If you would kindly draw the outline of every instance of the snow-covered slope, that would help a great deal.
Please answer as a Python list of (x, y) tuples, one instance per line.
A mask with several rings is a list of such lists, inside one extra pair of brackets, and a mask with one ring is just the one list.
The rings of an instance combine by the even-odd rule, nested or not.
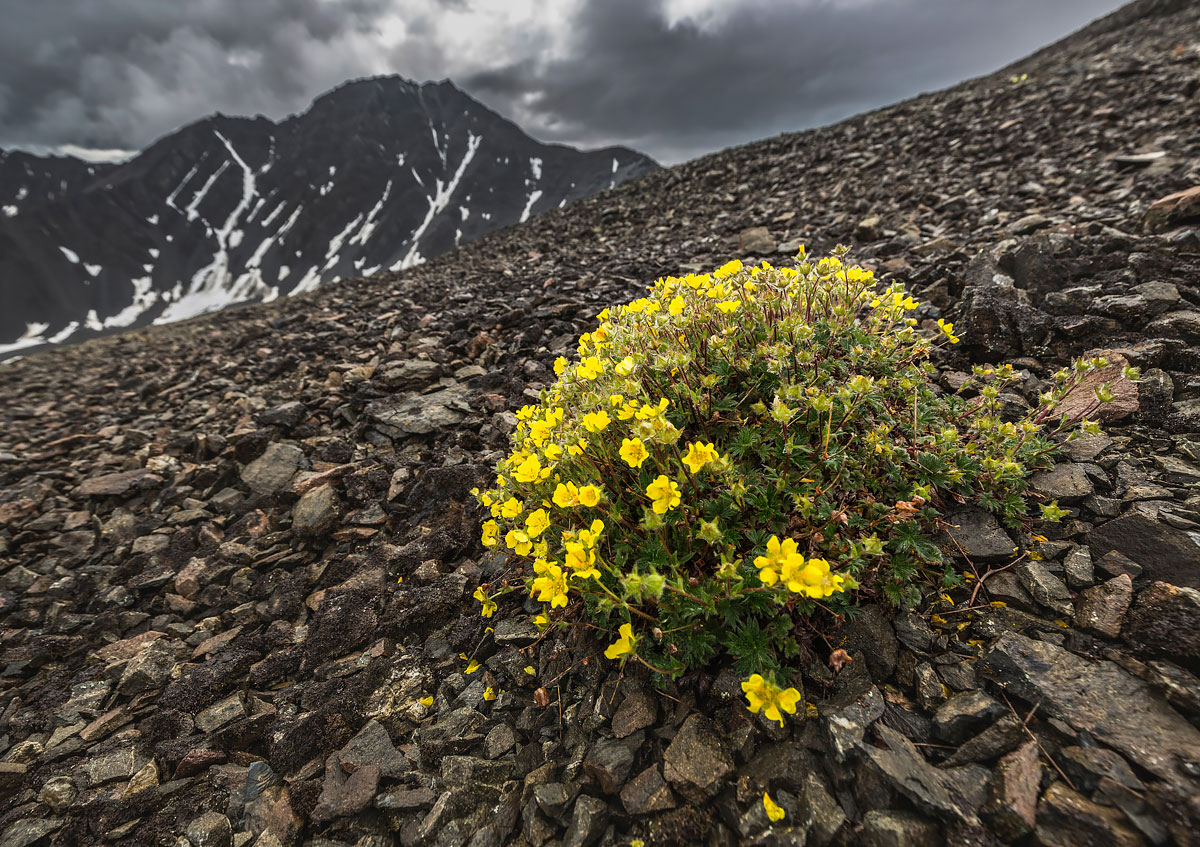
[(447, 82), (418, 85), (393, 76), (352, 82), (318, 98), (307, 112), (280, 122), (215, 115), (166, 137), (122, 164), (85, 163), (75, 159), (0, 152), (0, 344), (0, 358), (116, 330), (182, 319), (240, 302), (269, 299), (309, 290), (331, 280), (412, 266), (493, 230), (647, 173), (657, 167), (649, 158), (621, 147), (588, 152), (539, 143)]

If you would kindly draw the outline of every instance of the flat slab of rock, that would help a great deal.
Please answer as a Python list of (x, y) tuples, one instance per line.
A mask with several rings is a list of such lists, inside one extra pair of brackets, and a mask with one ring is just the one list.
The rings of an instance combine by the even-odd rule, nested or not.
[(75, 493), (80, 496), (100, 497), (107, 496), (125, 496), (143, 490), (156, 487), (163, 483), (163, 477), (144, 468), (93, 477), (84, 481), (76, 488)]
[[(1109, 366), (1088, 373), (1063, 400), (1055, 413), (1067, 415), (1071, 419), (1085, 418), (1107, 422), (1121, 420), (1139, 409), (1138, 385), (1121, 378), (1123, 368), (1129, 365), (1128, 359), (1113, 350), (1091, 350), (1089, 355), (1100, 356), (1108, 360)], [(1115, 398), (1110, 402), (1096, 406), (1095, 390), (1102, 384), (1110, 384)]]
[(701, 715), (695, 714), (688, 717), (665, 752), (663, 772), (666, 779), (684, 795), (701, 802), (716, 794), (734, 768), (734, 761), (723, 740), (711, 722)]
[(1131, 761), (1164, 780), (1190, 787), (1195, 781), (1191, 775), (1200, 767), (1200, 731), (1173, 709), (1148, 684), (1108, 661), (1092, 662), (1057, 646), (1010, 632), (999, 637), (982, 658), (983, 668), (1004, 690), (1031, 703), (1041, 703), (1042, 711), (1094, 736), (1097, 740), (1125, 754)]
[(973, 562), (986, 564), (1007, 562), (1012, 556), (1016, 546), (1011, 538), (1003, 529), (994, 515), (982, 509), (970, 508), (957, 511), (946, 518), (951, 527), (947, 530), (948, 540), (943, 549), (950, 555), (965, 555)]
[(1129, 616), (1126, 639), (1138, 647), (1162, 651), (1167, 654), (1187, 661), (1200, 662), (1200, 591), (1163, 582), (1156, 582), (1141, 592)]
[(300, 467), (304, 457), (303, 451), (297, 446), (278, 442), (269, 444), (263, 454), (246, 466), (241, 473), (242, 480), (255, 492), (262, 495), (272, 494), (285, 487)]
[(379, 402), (369, 405), (366, 412), (376, 429), (392, 438), (402, 438), (414, 435), (425, 435), (461, 422), (470, 409), (466, 402), (468, 390), (465, 386), (457, 385), (428, 394), (412, 396), (396, 405), (389, 402)]
[(1093, 558), (1098, 560), (1111, 551), (1120, 553), (1142, 566), (1150, 577), (1175, 585), (1200, 589), (1200, 540), (1188, 533), (1157, 520), (1140, 511), (1130, 511), (1122, 516), (1099, 526), (1089, 532), (1087, 539)]

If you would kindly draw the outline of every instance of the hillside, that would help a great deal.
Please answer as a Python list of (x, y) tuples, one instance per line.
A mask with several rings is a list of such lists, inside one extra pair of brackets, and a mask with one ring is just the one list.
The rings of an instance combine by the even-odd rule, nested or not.
[[(1006, 70), (815, 131), (780, 136), (658, 172), (496, 233), (418, 267), (324, 286), (315, 292), (33, 355), (0, 371), (0, 651), (0, 842), (7, 844), (340, 845), (678, 845), (1197, 844), (1200, 813), (1200, 200), (1152, 204), (1200, 182), (1200, 5), (1142, 0)], [(1141, 368), (1145, 380), (1111, 407), (1103, 435), (1077, 441), (1034, 486), (1072, 511), (1040, 540), (1008, 532), (981, 513), (956, 514), (946, 550), (981, 586), (908, 612), (876, 607), (840, 627), (832, 644), (806, 644), (800, 687), (816, 712), (780, 728), (747, 713), (735, 675), (717, 668), (661, 688), (596, 656), (604, 646), (555, 636), (538, 645), (529, 613), (512, 595), (486, 620), (470, 592), (504, 565), (481, 547), (470, 489), (487, 479), (521, 408), (554, 378), (550, 367), (605, 306), (626, 301), (657, 276), (717, 266), (733, 256), (784, 263), (800, 241), (813, 253), (847, 242), (854, 258), (914, 287), (922, 320), (952, 319), (964, 340), (938, 363), (947, 387), (975, 362), (1010, 362), (1025, 378), (1005, 400), (1015, 410), (1035, 401), (1042, 379), (1073, 355), (1098, 348)], [(760, 800), (767, 789), (788, 815), (770, 829)], [(832, 646), (853, 660), (831, 668)], [(1038, 552), (1012, 562), (1012, 546)]]
[(233, 305), (305, 292), (332, 280), (412, 266), (490, 232), (656, 169), (651, 159), (621, 147), (582, 152), (566, 146), (541, 144), (446, 81), (419, 85), (395, 76), (352, 81), (317, 98), (308, 110), (279, 122), (215, 115), (170, 133), (127, 162), (89, 164), (67, 157), (41, 157), (0, 151), (0, 297), (7, 306), (0, 315), (0, 358), (154, 323), (168, 323)]

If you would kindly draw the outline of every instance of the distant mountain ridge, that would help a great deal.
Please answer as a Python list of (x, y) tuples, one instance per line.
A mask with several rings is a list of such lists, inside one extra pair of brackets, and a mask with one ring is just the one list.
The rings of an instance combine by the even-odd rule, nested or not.
[(309, 290), (331, 280), (409, 267), (497, 229), (648, 173), (658, 167), (650, 158), (620, 146), (584, 152), (566, 146), (541, 144), (446, 81), (418, 84), (394, 76), (350, 82), (317, 98), (306, 112), (280, 121), (215, 115), (180, 129), (123, 163), (90, 163), (68, 157), (40, 157), (21, 152), (0, 152), (0, 300), (0, 358), (119, 329), (178, 320), (241, 302), (270, 299)]

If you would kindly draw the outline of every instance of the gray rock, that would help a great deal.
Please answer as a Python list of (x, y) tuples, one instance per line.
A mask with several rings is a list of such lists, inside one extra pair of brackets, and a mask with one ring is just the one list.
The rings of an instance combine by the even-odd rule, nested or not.
[(1012, 539), (1002, 528), (994, 515), (982, 509), (968, 508), (950, 514), (946, 519), (950, 526), (948, 533), (950, 541), (942, 547), (946, 553), (953, 556), (965, 554), (971, 561), (982, 564), (1004, 563), (1011, 559), (1016, 549)]
[(891, 788), (909, 799), (918, 809), (949, 823), (979, 824), (976, 811), (985, 799), (985, 788), (989, 774), (987, 769), (974, 765), (939, 770), (928, 763), (908, 740), (885, 724), (878, 723), (876, 729), (883, 746), (868, 748), (868, 759)]
[(1151, 578), (1180, 586), (1200, 589), (1200, 543), (1188, 533), (1155, 519), (1140, 511), (1133, 510), (1088, 532), (1087, 542), (1098, 565), (1102, 556), (1111, 551), (1119, 552), (1143, 567)]
[(1157, 581), (1140, 593), (1129, 615), (1125, 633), (1126, 640), (1139, 647), (1162, 652), (1169, 656), (1192, 662), (1200, 661), (1200, 591)]
[(368, 764), (378, 765), (382, 776), (390, 778), (398, 778), (404, 775), (410, 767), (405, 756), (395, 748), (387, 731), (378, 721), (370, 719), (349, 743), (342, 748), (336, 756), (343, 770), (351, 773)]
[(51, 833), (61, 828), (64, 822), (64, 818), (33, 818), (17, 821), (8, 826), (0, 837), (0, 847), (29, 847)]
[(197, 728), (206, 733), (210, 733), (230, 722), (245, 716), (245, 705), (239, 692), (221, 700), (198, 713), (195, 718), (195, 724)]
[(1081, 844), (1098, 845), (1105, 847), (1140, 847), (1146, 843), (1136, 831), (1127, 826), (1124, 815), (1111, 807), (1101, 806), (1085, 798), (1061, 782), (1055, 782), (1044, 793), (1037, 810), (1035, 836), (1038, 843), (1047, 847), (1076, 847)]
[(541, 635), (537, 627), (529, 617), (513, 617), (503, 619), (496, 623), (493, 637), (498, 645), (522, 648), (534, 643)]
[(214, 811), (209, 811), (189, 823), (186, 828), (186, 835), (194, 847), (231, 847), (233, 836), (230, 820), (224, 815)]
[(540, 810), (548, 816), (555, 819), (561, 819), (566, 811), (572, 798), (572, 794), (562, 782), (551, 782), (535, 786), (532, 793), (533, 798)]
[(1077, 464), (1064, 462), (1055, 465), (1052, 469), (1035, 473), (1029, 478), (1030, 486), (1036, 492), (1052, 500), (1057, 500), (1062, 504), (1078, 503), (1094, 492), (1094, 487), (1085, 470)]
[(327, 760), (323, 788), (311, 816), (314, 823), (322, 823), (338, 818), (356, 815), (372, 804), (380, 778), (380, 767), (376, 764), (364, 764), (347, 777), (338, 763), (335, 754)]
[(738, 236), (739, 251), (745, 254), (764, 256), (775, 252), (776, 243), (768, 228), (759, 226), (748, 228), (741, 231)]
[(1077, 730), (1086, 731), (1102, 743), (1125, 754), (1131, 761), (1164, 780), (1190, 786), (1200, 765), (1200, 732), (1152, 692), (1151, 686), (1108, 661), (1091, 662), (1053, 644), (1034, 641), (1017, 633), (1004, 632), (981, 659), (984, 670), (1008, 693), (1031, 703), (1041, 703), (1041, 712), (1062, 721)]
[(703, 803), (718, 792), (734, 769), (733, 759), (724, 741), (710, 720), (699, 714), (692, 714), (686, 719), (663, 755), (663, 776), (680, 793), (698, 803)]
[(1075, 625), (1088, 632), (1110, 638), (1116, 638), (1120, 633), (1122, 621), (1132, 599), (1132, 581), (1128, 575), (1121, 575), (1099, 585), (1084, 589), (1078, 597), (1074, 618)]
[(128, 471), (108, 474), (87, 479), (76, 488), (75, 492), (78, 496), (89, 497), (124, 496), (161, 485), (164, 480), (160, 475), (145, 469), (137, 469)]
[(1002, 716), (991, 725), (975, 736), (962, 743), (942, 764), (947, 767), (965, 764), (972, 762), (986, 762), (1013, 751), (1028, 737), (1024, 723), (1015, 716), (1010, 713)]
[(948, 693), (945, 686), (931, 664), (923, 661), (914, 668), (914, 684), (919, 702), (928, 711), (933, 711), (948, 698)]
[(400, 362), (387, 364), (381, 374), (377, 372), (376, 379), (385, 387), (393, 390), (423, 386), (438, 379), (442, 374), (442, 366), (436, 362), (424, 359), (406, 359)]
[(1170, 455), (1156, 455), (1154, 459), (1155, 465), (1162, 471), (1168, 482), (1176, 485), (1193, 486), (1200, 484), (1200, 468), (1178, 457)]
[(512, 749), (516, 746), (517, 740), (514, 730), (508, 724), (499, 723), (490, 730), (485, 738), (485, 754), (488, 758), (495, 759)]
[(241, 480), (253, 491), (261, 495), (273, 494), (286, 486), (300, 467), (304, 459), (304, 452), (295, 445), (276, 442), (269, 444), (263, 454), (243, 468), (241, 472)]
[(1146, 787), (1133, 772), (1126, 760), (1114, 751), (1102, 748), (1073, 746), (1063, 748), (1055, 758), (1077, 789), (1087, 793), (1095, 792), (1103, 780), (1111, 780), (1133, 790), (1144, 791)]
[(612, 718), (612, 731), (617, 738), (624, 738), (639, 730), (652, 726), (657, 719), (658, 707), (656, 698), (644, 689), (636, 689), (628, 694), (621, 702)]
[(936, 822), (908, 812), (871, 809), (864, 815), (858, 844), (864, 847), (927, 847), (941, 842), (941, 829)]
[(86, 769), (90, 786), (94, 787), (117, 780), (130, 778), (144, 763), (144, 759), (136, 747), (129, 746), (90, 756), (87, 762)]
[(635, 735), (625, 739), (610, 739), (602, 738), (597, 740), (583, 761), (583, 770), (597, 782), (604, 793), (611, 795), (618, 793), (631, 773), (637, 752), (643, 743), (643, 736)]
[(848, 705), (840, 708), (823, 709), (820, 714), (820, 722), (828, 740), (831, 751), (838, 762), (844, 762), (861, 752), (864, 738), (867, 730), (873, 723), (882, 717), (885, 711), (885, 701), (878, 689), (872, 686), (869, 690)]
[[(1128, 360), (1116, 350), (1092, 350), (1090, 355), (1102, 356), (1110, 363), (1107, 367), (1090, 372), (1073, 388), (1055, 411), (1056, 415), (1066, 415), (1069, 420), (1078, 420), (1084, 417), (1102, 422), (1118, 421), (1139, 410), (1139, 390), (1137, 384), (1121, 378), (1123, 368), (1129, 365)], [(1103, 384), (1110, 385), (1115, 396), (1114, 401), (1096, 406), (1095, 390)]]
[(1062, 615), (1070, 616), (1073, 611), (1070, 592), (1066, 585), (1040, 562), (1030, 561), (1024, 562), (1015, 569), (1018, 580), (1036, 602)]
[(470, 409), (467, 399), (470, 389), (464, 385), (455, 385), (429, 394), (412, 396), (398, 403), (391, 401), (378, 401), (368, 406), (366, 411), (375, 428), (392, 439), (402, 439), (414, 435), (425, 435), (461, 422)]
[(72, 804), (78, 794), (74, 781), (68, 776), (54, 776), (47, 780), (42, 787), (38, 795), (38, 800), (56, 814), (62, 812)]
[(848, 823), (848, 819), (843, 809), (833, 797), (822, 778), (816, 773), (808, 770), (803, 776), (800, 797), (800, 810), (799, 819), (809, 821), (808, 842), (811, 847), (827, 847), (835, 841), (842, 830)]
[(1043, 215), (1035, 213), (1023, 217), (1012, 223), (1009, 227), (1009, 232), (1013, 235), (1026, 235), (1050, 225), (1051, 221)]
[(260, 413), (257, 417), (258, 422), (265, 426), (280, 426), (288, 430), (296, 425), (308, 415), (305, 406), (300, 401), (292, 400), (279, 405)]
[(940, 738), (953, 744), (958, 744), (964, 741), (971, 735), (987, 726), (1007, 712), (1006, 708), (994, 698), (979, 690), (973, 690), (957, 694), (938, 707), (933, 717), (935, 730)]
[(997, 765), (989, 787), (989, 797), (980, 814), (998, 835), (1008, 841), (1014, 841), (1023, 837), (1032, 831), (1035, 825), (1039, 792), (1042, 774), (1038, 748), (1032, 739), (1002, 758)]
[(860, 220), (855, 227), (854, 234), (855, 239), (862, 241), (873, 241), (878, 240), (881, 236), (881, 217), (876, 214), (869, 214)]
[(324, 535), (335, 527), (340, 513), (340, 499), (331, 485), (323, 484), (305, 493), (294, 505), (292, 511), (292, 530), (299, 535), (312, 537)]
[(677, 803), (674, 793), (663, 777), (656, 763), (644, 770), (627, 783), (620, 793), (621, 802), (627, 812), (633, 815), (641, 815), (664, 811), (675, 808)]
[(873, 679), (881, 683), (889, 679), (895, 671), (899, 647), (896, 633), (881, 607), (876, 605), (868, 605), (843, 627), (845, 642), (839, 645), (851, 652), (861, 652), (865, 657)]
[(602, 800), (586, 795), (582, 795), (576, 800), (570, 824), (563, 839), (563, 847), (589, 847), (597, 842), (603, 833), (608, 816), (607, 804)]
[(1085, 587), (1094, 584), (1094, 569), (1090, 549), (1085, 546), (1079, 546), (1071, 549), (1064, 558), (1063, 567), (1067, 582), (1070, 587), (1077, 588)]
[(1103, 433), (1088, 435), (1083, 435), (1066, 443), (1063, 448), (1066, 455), (1075, 462), (1090, 462), (1094, 460), (1115, 443), (1109, 436)]

